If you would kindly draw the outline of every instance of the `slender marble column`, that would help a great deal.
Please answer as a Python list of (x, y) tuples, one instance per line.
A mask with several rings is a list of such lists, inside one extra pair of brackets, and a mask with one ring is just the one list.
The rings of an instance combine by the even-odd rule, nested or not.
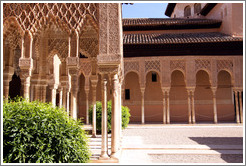
[(31, 101), (34, 101), (34, 85), (31, 85)]
[(68, 89), (67, 94), (67, 100), (66, 104), (67, 102), (66, 107), (66, 109), (68, 116), (70, 112), (70, 93)]
[(51, 101), (53, 106), (56, 106), (56, 89), (54, 86), (51, 90)]
[[(3, 86), (4, 96), (7, 100), (9, 96), (9, 85), (6, 83), (7, 84)], [(5, 81), (3, 82), (8, 82), (9, 81)]]
[(92, 138), (95, 138), (96, 136), (96, 92), (97, 80), (93, 80), (93, 82), (91, 79), (92, 83), (92, 98), (93, 112), (92, 127)]
[(61, 88), (59, 92), (59, 107), (62, 108), (63, 104), (63, 88)]
[(85, 89), (86, 99), (86, 124), (89, 124), (89, 89)]
[(163, 124), (166, 124), (166, 95), (165, 92), (166, 94), (165, 90), (161, 90), (163, 91)]
[(61, 92), (63, 92), (62, 99), (62, 105), (65, 109), (66, 107), (66, 89), (67, 88), (63, 87), (63, 91)]
[(72, 118), (76, 120), (77, 118), (77, 99), (78, 91), (76, 90), (72, 91), (71, 92), (71, 116), (74, 117)]
[(112, 152), (110, 157), (113, 158), (117, 158), (117, 153), (119, 149), (119, 125), (118, 121), (120, 120), (119, 115), (120, 115), (119, 113), (118, 98), (118, 76), (117, 74), (113, 74), (112, 81), (112, 87), (113, 85), (112, 92), (112, 110), (111, 129), (112, 129), (111, 134), (111, 152)]
[(141, 123), (144, 124), (145, 122), (144, 109), (144, 96), (145, 88), (141, 88)]
[(217, 88), (215, 87), (211, 87), (213, 95), (213, 103), (214, 117), (214, 123), (217, 123), (217, 110), (216, 97), (216, 92)]
[(167, 124), (170, 124), (170, 108), (169, 95), (169, 90), (166, 91), (166, 95), (167, 99), (166, 97), (167, 103)]
[(101, 124), (102, 128), (102, 138), (101, 151), (101, 155), (99, 159), (102, 160), (109, 159), (108, 152), (108, 148), (107, 144), (108, 140), (107, 135), (108, 135), (107, 130), (108, 129), (107, 126), (107, 86), (106, 88), (107, 84), (107, 80), (104, 78), (103, 74), (101, 78), (102, 92), (102, 120)]
[(239, 98), (240, 112), (240, 120), (242, 124), (243, 122), (243, 109), (242, 96), (242, 91), (239, 91)]
[(195, 112), (195, 108), (194, 95), (194, 90), (191, 90), (191, 101), (192, 105), (191, 103), (192, 113), (192, 121), (194, 125), (196, 123)]
[(240, 123), (239, 116), (239, 111), (238, 98), (238, 91), (234, 91), (235, 96), (236, 108), (236, 122), (239, 123)]
[(191, 124), (192, 122), (191, 109), (191, 95), (189, 90), (187, 90), (188, 92), (188, 123)]

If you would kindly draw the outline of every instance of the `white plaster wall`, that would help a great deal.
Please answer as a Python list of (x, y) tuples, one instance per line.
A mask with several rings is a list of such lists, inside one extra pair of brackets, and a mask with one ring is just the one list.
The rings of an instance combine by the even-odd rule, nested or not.
[(206, 17), (206, 18), (213, 19), (218, 19), (222, 20), (222, 24), (220, 28), (220, 32), (231, 35), (238, 36), (242, 36), (243, 34), (243, 4), (241, 3), (218, 3), (208, 14)]

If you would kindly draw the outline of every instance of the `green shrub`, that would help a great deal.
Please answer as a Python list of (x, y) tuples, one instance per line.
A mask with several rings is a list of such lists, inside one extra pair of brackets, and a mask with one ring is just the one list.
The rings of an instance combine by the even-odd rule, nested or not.
[[(101, 131), (101, 125), (102, 109), (102, 103), (100, 102), (96, 102), (96, 128), (100, 133)], [(122, 116), (122, 129), (124, 129), (128, 126), (130, 115), (129, 111), (130, 111), (128, 107), (124, 106), (121, 106)], [(107, 111), (108, 115), (107, 118), (108, 132), (112, 131), (111, 130), (111, 125), (112, 103), (110, 100), (107, 104)], [(93, 108), (91, 104), (89, 111), (89, 119), (92, 124), (92, 122)]]
[(69, 118), (64, 110), (57, 107), (53, 107), (51, 104), (43, 103), (37, 101), (31, 102), (21, 99), (10, 101), (4, 100), (3, 107), (3, 161), (6, 163), (45, 163), (49, 162), (50, 163), (83, 163), (88, 162), (90, 155), (87, 143), (87, 138), (84, 131), (79, 124), (81, 122), (73, 120), (70, 116)]

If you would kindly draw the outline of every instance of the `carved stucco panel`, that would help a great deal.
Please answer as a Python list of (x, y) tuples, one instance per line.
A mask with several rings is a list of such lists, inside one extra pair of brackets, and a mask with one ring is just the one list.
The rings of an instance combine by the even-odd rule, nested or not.
[(175, 70), (181, 70), (184, 74), (186, 70), (186, 65), (185, 60), (170, 60), (170, 69), (171, 73)]
[(86, 15), (90, 15), (97, 23), (98, 19), (98, 4), (94, 3), (86, 3), (88, 4), (80, 3), (3, 3), (3, 9), (4, 13), (3, 18), (5, 19), (12, 16), (16, 18), (19, 24), (23, 30), (29, 30), (35, 33), (39, 29), (41, 25), (46, 23), (51, 19), (57, 24), (61, 25), (68, 33), (70, 29), (75, 29), (79, 30), (83, 22)]
[(223, 59), (221, 60), (217, 60), (217, 73), (218, 73), (222, 70), (224, 70), (229, 71), (232, 76), (233, 70), (233, 60), (227, 59)]
[(135, 61), (125, 61), (124, 64), (124, 73), (126, 74), (131, 71), (135, 71), (135, 72), (139, 73), (139, 62)]
[(210, 60), (206, 59), (196, 59), (195, 62), (195, 70), (196, 72), (200, 70), (205, 70), (209, 72), (210, 75), (211, 71), (211, 64)]
[(153, 70), (160, 72), (161, 71), (160, 67), (161, 68), (160, 60), (152, 60), (148, 61), (145, 61), (145, 74), (149, 73), (147, 72)]

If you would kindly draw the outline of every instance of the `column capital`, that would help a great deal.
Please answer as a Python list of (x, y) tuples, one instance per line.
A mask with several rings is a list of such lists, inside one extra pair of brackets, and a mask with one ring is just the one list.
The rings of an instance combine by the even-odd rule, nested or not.
[(170, 90), (170, 87), (161, 87), (163, 93), (167, 92), (168, 94)]
[(232, 88), (234, 92), (242, 92), (243, 90), (243, 88), (241, 87), (234, 87)]
[(215, 95), (217, 90), (217, 88), (218, 87), (214, 86), (212, 87), (211, 88), (211, 89), (213, 93), (213, 95)]
[(195, 90), (195, 86), (193, 87), (186, 87), (187, 91), (189, 92), (193, 92), (193, 94)]
[(20, 58), (19, 61), (19, 66), (21, 70), (25, 70), (23, 69), (28, 70), (26, 69), (32, 70), (33, 68), (33, 59), (31, 58)]
[(145, 92), (145, 87), (140, 87), (141, 93), (144, 94)]
[(69, 68), (73, 68), (78, 69), (79, 65), (79, 57), (67, 57), (66, 61), (68, 69)]
[(92, 87), (96, 86), (98, 81), (98, 76), (96, 75), (91, 75), (90, 78), (91, 83)]

